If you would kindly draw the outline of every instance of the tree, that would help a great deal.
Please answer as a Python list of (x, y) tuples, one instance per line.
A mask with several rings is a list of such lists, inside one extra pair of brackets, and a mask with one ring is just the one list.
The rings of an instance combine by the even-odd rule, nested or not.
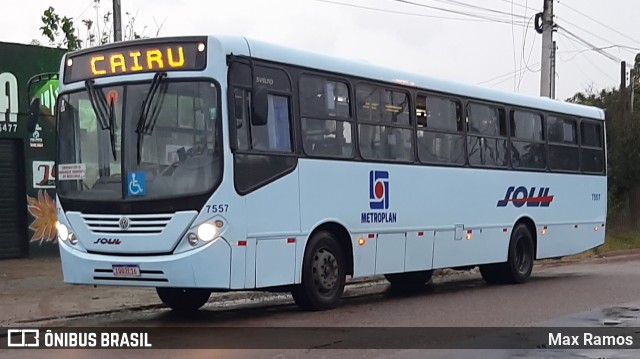
[[(108, 11), (103, 13), (100, 8), (100, 0), (94, 0), (95, 20), (88, 17), (80, 20), (81, 28), (77, 27), (74, 19), (66, 16), (61, 16), (55, 12), (55, 10), (52, 6), (45, 10), (41, 18), (42, 24), (40, 30), (43, 36), (46, 37), (50, 45), (61, 48), (65, 48), (69, 50), (76, 50), (85, 47), (97, 46), (111, 42), (113, 38), (113, 32), (112, 13)], [(125, 12), (126, 22), (123, 31), (123, 39), (128, 40), (142, 38), (147, 26), (143, 27), (142, 31), (136, 30), (135, 22), (137, 15), (133, 16), (130, 12)], [(156, 32), (155, 36), (159, 36), (163, 23), (159, 27), (156, 23)]]

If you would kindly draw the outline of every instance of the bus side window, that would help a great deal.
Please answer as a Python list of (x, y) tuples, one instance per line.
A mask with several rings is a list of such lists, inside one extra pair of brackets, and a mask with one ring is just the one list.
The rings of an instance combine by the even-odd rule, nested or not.
[(263, 125), (252, 125), (250, 119), (250, 91), (243, 89), (235, 89), (234, 93), (236, 136), (238, 150), (253, 150), (273, 152), (292, 152), (291, 129), (289, 111), (289, 97), (269, 94), (268, 97), (268, 112), (267, 123)]
[(251, 125), (251, 140), (252, 148), (261, 151), (292, 152), (289, 110), (289, 97), (268, 94), (268, 111), (267, 124), (260, 126)]

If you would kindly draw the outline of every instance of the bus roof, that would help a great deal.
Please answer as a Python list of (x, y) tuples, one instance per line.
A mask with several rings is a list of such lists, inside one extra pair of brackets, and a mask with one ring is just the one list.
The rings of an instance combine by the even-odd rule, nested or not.
[[(375, 80), (381, 81), (455, 95), (489, 101), (493, 101), (518, 106), (596, 119), (604, 120), (605, 115), (603, 110), (599, 108), (554, 100), (544, 97), (539, 97), (481, 87), (414, 73), (391, 69), (359, 61), (338, 58), (316, 53), (294, 49), (253, 39), (244, 38), (249, 45), (252, 57), (283, 63)], [(224, 45), (226, 41), (221, 38), (217, 38)], [(226, 38), (232, 41), (233, 38)]]
[[(381, 81), (416, 88), (480, 100), (491, 101), (517, 106), (601, 120), (605, 119), (605, 112), (600, 108), (554, 100), (544, 97), (538, 97), (477, 86), (425, 75), (387, 68), (362, 61), (350, 60), (292, 48), (245, 37), (224, 35), (225, 36), (207, 36), (210, 42), (218, 43), (223, 52), (228, 54), (243, 55), (274, 62), (293, 65), (366, 79)], [(85, 49), (68, 54), (67, 56), (104, 49), (115, 48), (130, 43), (156, 42), (203, 38), (206, 36), (181, 37), (142, 39)]]

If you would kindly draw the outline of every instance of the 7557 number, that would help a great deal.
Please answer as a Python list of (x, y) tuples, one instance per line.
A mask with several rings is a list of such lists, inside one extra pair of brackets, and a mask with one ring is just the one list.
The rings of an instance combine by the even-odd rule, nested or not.
[(228, 212), (228, 204), (219, 204), (215, 205), (205, 205), (205, 210), (206, 208), (207, 213), (221, 213)]

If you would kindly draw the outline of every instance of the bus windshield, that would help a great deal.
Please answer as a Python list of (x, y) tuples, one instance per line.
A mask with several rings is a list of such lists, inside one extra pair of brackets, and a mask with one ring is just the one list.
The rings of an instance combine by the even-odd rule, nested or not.
[[(59, 159), (58, 194), (64, 198), (83, 200), (133, 200), (175, 197), (208, 192), (220, 179), (222, 174), (220, 121), (218, 113), (218, 91), (214, 83), (203, 81), (176, 81), (164, 80), (162, 91), (155, 96), (148, 96), (151, 82), (99, 87), (60, 95), (58, 128), (59, 138)], [(150, 100), (154, 122), (141, 133), (139, 125), (145, 101)], [(96, 115), (96, 97), (102, 97), (109, 104), (106, 119), (104, 115)]]

